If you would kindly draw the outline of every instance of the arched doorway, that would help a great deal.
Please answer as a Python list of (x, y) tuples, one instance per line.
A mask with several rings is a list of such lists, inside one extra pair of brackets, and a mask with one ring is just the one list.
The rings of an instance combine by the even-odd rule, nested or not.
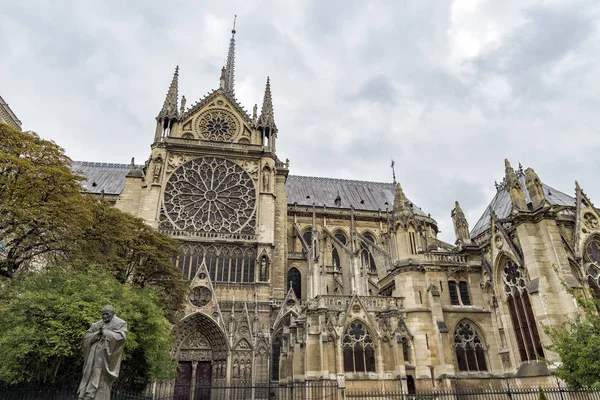
[(210, 386), (225, 386), (226, 380), (228, 346), (224, 332), (210, 317), (202, 313), (194, 313), (183, 319), (175, 329), (177, 347), (175, 357), (179, 363), (179, 370), (175, 385), (175, 398), (181, 398), (199, 400), (210, 399)]

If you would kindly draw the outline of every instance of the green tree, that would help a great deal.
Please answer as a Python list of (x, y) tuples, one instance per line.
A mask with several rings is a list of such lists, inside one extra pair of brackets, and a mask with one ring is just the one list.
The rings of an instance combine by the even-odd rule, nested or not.
[(84, 333), (92, 323), (100, 319), (101, 305), (112, 304), (116, 309), (117, 315), (127, 321), (129, 330), (121, 371), (117, 386), (140, 389), (154, 380), (172, 377), (175, 372), (175, 364), (170, 358), (169, 351), (172, 343), (170, 325), (164, 316), (157, 297), (153, 290), (119, 282), (108, 269), (76, 262), (72, 265), (57, 266), (42, 272), (25, 272), (12, 279), (0, 294), (0, 380), (5, 384), (59, 385), (75, 386), (80, 378), (82, 365), (81, 342)]
[(555, 371), (556, 375), (567, 383), (570, 387), (577, 388), (587, 387), (600, 388), (600, 319), (597, 312), (598, 301), (586, 298), (582, 289), (574, 289), (565, 286), (574, 297), (584, 314), (574, 319), (564, 322), (559, 328), (545, 327), (545, 331), (549, 335), (553, 342), (547, 349), (555, 352), (560, 356), (562, 363)]
[(538, 400), (547, 400), (546, 394), (545, 393), (542, 388), (543, 387), (539, 387), (539, 389)]
[(82, 227), (89, 221), (88, 208), (82, 205), (81, 184), (82, 177), (73, 173), (70, 167), (72, 162), (64, 153), (63, 149), (54, 143), (43, 139), (34, 133), (22, 132), (0, 122), (0, 242), (3, 250), (0, 254), (0, 275), (11, 277), (20, 268), (34, 258), (59, 259), (64, 256), (73, 240), (81, 234)]
[(83, 230), (82, 236), (76, 241), (71, 257), (78, 259), (83, 259), (91, 263), (103, 265), (110, 268), (121, 283), (130, 283), (142, 288), (149, 285), (157, 288), (161, 298), (163, 307), (170, 321), (176, 322), (176, 312), (180, 309), (188, 285), (179, 269), (174, 266), (172, 260), (178, 253), (179, 243), (167, 235), (158, 232), (146, 224), (142, 219), (136, 218), (115, 208), (103, 199), (95, 199), (89, 198), (92, 223)]
[(103, 199), (83, 194), (81, 185), (82, 177), (71, 170), (71, 161), (55, 143), (41, 139), (34, 133), (22, 132), (0, 123), (0, 249), (0, 276), (11, 277), (34, 260), (39, 265), (49, 266), (62, 262), (80, 260), (110, 268), (121, 283), (131, 283), (142, 288), (149, 285), (157, 288), (165, 311), (170, 321), (175, 321), (187, 287), (182, 275), (172, 262), (178, 251), (178, 242), (146, 225), (143, 221), (113, 207)]

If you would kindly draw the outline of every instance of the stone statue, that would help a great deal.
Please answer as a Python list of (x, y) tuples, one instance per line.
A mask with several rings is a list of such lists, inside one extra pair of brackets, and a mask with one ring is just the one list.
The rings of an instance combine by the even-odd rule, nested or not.
[(270, 191), (270, 172), (268, 169), (264, 169), (263, 172), (263, 191)]
[(260, 280), (264, 282), (266, 282), (268, 279), (268, 270), (267, 259), (264, 255), (261, 259), (260, 274)]
[(153, 183), (157, 183), (159, 182), (162, 170), (162, 158), (159, 156), (154, 160), (155, 164), (154, 163), (153, 179)]
[(127, 334), (127, 323), (115, 315), (115, 309), (111, 306), (104, 306), (102, 310), (102, 320), (93, 323), (86, 332), (83, 341), (84, 361), (83, 376), (78, 389), (78, 400), (110, 400), (110, 394), (112, 385), (119, 375), (121, 360)]
[(184, 114), (186, 104), (186, 100), (185, 96), (182, 96), (180, 110), (180, 116)]

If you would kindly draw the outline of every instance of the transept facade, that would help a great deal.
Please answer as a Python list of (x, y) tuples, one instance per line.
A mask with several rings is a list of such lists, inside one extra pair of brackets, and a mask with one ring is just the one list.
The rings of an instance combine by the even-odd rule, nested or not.
[(547, 370), (561, 360), (545, 348), (550, 342), (542, 326), (556, 326), (581, 312), (563, 285), (600, 297), (600, 214), (577, 184), (575, 198), (545, 185), (532, 168), (513, 168), (506, 160), (504, 179), (487, 209), (471, 230), (458, 201), (451, 212), (456, 238), (454, 245), (439, 240), (437, 221), (409, 200), (399, 182), (381, 183), (291, 175), (290, 161), (278, 158), (276, 144), (279, 132), (275, 121), (271, 83), (267, 78), (261, 109), (248, 114), (235, 98), (234, 72), (235, 29), (217, 88), (191, 106), (178, 96), (179, 67), (175, 72), (156, 125), (149, 157), (143, 166), (78, 162), (73, 165), (87, 176), (86, 190), (105, 194), (118, 208), (141, 218), (156, 229), (181, 241), (180, 256), (174, 261), (190, 284), (183, 318), (175, 329), (177, 343), (172, 355), (182, 364), (178, 384), (265, 385), (271, 382), (330, 380), (345, 386), (378, 389), (499, 388), (507, 378), (525, 386), (552, 383)]

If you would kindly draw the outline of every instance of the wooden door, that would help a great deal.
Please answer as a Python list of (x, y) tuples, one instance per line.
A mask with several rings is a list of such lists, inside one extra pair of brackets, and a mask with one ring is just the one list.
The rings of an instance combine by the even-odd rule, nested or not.
[(212, 367), (211, 362), (198, 362), (196, 372), (196, 388), (195, 393), (194, 400), (210, 400), (210, 391), (212, 376)]
[(178, 374), (175, 385), (174, 396), (173, 400), (189, 400), (190, 394), (192, 374), (192, 363), (188, 361), (182, 361), (178, 363), (180, 367)]

